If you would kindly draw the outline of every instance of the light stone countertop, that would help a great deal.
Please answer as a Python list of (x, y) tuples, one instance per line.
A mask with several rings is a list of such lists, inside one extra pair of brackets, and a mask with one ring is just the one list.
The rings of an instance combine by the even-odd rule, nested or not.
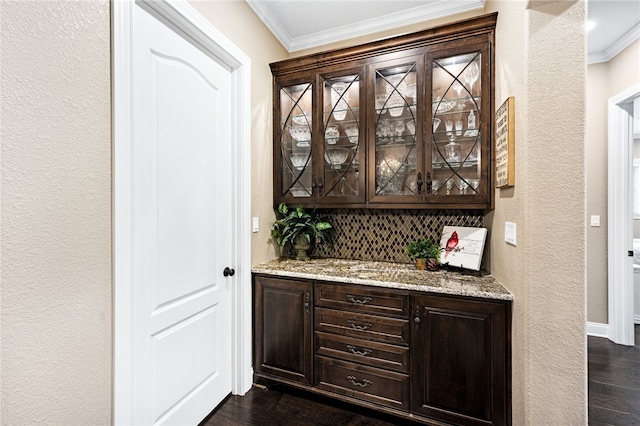
[(252, 272), (285, 277), (340, 282), (401, 289), (502, 300), (513, 300), (513, 295), (491, 275), (472, 271), (458, 272), (441, 270), (434, 272), (417, 270), (413, 264), (407, 264), (340, 259), (314, 259), (307, 261), (302, 261), (287, 259), (278, 259), (252, 267)]

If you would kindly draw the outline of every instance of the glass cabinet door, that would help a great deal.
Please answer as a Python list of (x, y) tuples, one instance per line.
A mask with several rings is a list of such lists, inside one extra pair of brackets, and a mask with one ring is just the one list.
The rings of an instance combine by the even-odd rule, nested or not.
[(483, 176), (481, 166), (482, 151), (481, 140), (482, 95), (483, 91), (481, 74), (484, 59), (481, 52), (475, 52), (435, 59), (432, 62), (432, 84), (431, 88), (432, 116), (431, 177), (431, 182), (426, 192), (443, 200), (443, 197), (457, 197), (446, 199), (456, 203), (462, 202), (462, 197), (478, 196), (481, 191), (487, 192), (481, 188)]
[(324, 78), (322, 90), (322, 154), (323, 174), (317, 178), (318, 191), (324, 203), (341, 202), (364, 200), (364, 177), (360, 171), (360, 163), (364, 153), (360, 141), (363, 140), (360, 105), (361, 100), (360, 73), (349, 75), (343, 75)]
[(424, 189), (421, 183), (423, 178), (421, 173), (422, 157), (420, 143), (421, 123), (417, 119), (418, 91), (417, 87), (418, 61), (395, 64), (374, 69), (374, 112), (373, 116), (374, 148), (369, 156), (374, 160), (370, 166), (375, 172), (370, 172), (369, 176), (373, 183), (370, 187), (374, 200), (385, 202), (399, 201), (408, 197), (416, 199)]
[(269, 63), (273, 76), (273, 158), (274, 204), (284, 203), (315, 208), (415, 209), (493, 209), (495, 190), (493, 186), (495, 170), (493, 138), (494, 118), (494, 43), (497, 12), (427, 30), (353, 47)]
[(308, 198), (314, 195), (312, 189), (313, 178), (312, 161), (312, 87), (312, 83), (304, 83), (295, 85), (283, 87), (279, 90), (280, 123), (281, 127), (279, 133), (280, 163), (279, 172), (281, 197), (288, 198)]

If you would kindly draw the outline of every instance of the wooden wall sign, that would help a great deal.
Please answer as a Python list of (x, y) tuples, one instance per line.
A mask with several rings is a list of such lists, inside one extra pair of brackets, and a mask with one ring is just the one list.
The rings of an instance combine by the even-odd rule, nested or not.
[(496, 113), (495, 153), (496, 157), (495, 165), (496, 187), (506, 187), (515, 185), (515, 106), (515, 101), (514, 97), (509, 97), (498, 109)]

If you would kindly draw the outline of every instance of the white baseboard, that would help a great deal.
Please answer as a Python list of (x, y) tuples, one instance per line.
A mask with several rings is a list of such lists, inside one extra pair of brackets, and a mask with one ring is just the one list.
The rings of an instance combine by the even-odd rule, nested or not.
[(609, 329), (609, 325), (607, 324), (591, 322), (587, 322), (586, 331), (588, 336), (601, 337), (608, 338)]
[(634, 323), (636, 324), (640, 324), (640, 315), (635, 315), (634, 319)]

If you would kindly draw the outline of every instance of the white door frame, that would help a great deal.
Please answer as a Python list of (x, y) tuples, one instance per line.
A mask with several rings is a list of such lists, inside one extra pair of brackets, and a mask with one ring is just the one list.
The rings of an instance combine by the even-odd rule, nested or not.
[(634, 345), (634, 319), (633, 276), (632, 261), (626, 252), (632, 249), (632, 208), (630, 200), (631, 189), (630, 182), (632, 147), (629, 142), (632, 131), (632, 115), (620, 106), (627, 103), (640, 93), (640, 84), (636, 84), (609, 99), (608, 104), (608, 249), (608, 338), (617, 344)]
[(232, 291), (232, 393), (243, 395), (252, 386), (250, 239), (250, 163), (251, 159), (250, 132), (250, 82), (251, 64), (249, 58), (184, 0), (113, 0), (112, 5), (112, 53), (113, 187), (114, 336), (113, 365), (113, 420), (115, 424), (132, 424), (132, 356), (132, 263), (132, 218), (131, 214), (132, 180), (132, 62), (133, 11), (135, 7), (143, 7), (175, 31), (180, 33), (231, 70), (232, 82), (232, 173), (229, 179), (233, 196), (232, 205), (220, 207), (230, 209), (232, 218), (232, 264), (236, 270), (236, 284)]

